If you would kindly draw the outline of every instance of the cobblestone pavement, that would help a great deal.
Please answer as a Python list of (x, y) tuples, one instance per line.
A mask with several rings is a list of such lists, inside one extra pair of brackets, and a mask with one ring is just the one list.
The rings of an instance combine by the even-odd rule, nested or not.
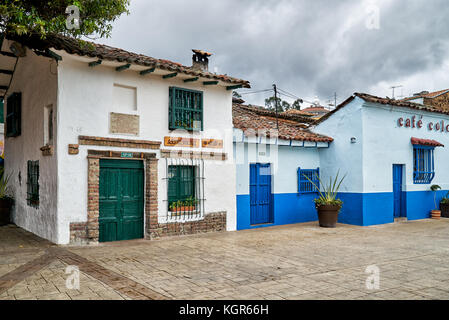
[[(0, 227), (0, 299), (196, 299), (291, 299), (295, 300), (324, 299), (449, 299), (449, 219), (416, 221), (369, 227), (340, 225), (335, 229), (321, 229), (314, 223), (302, 224), (253, 230), (180, 237), (156, 241), (137, 240), (83, 247), (56, 246), (14, 226)], [(80, 271), (80, 289), (67, 289), (66, 281), (70, 274), (65, 274), (68, 265), (76, 265)], [(373, 265), (378, 266), (380, 273), (379, 289), (367, 289), (366, 280), (371, 275), (365, 272), (367, 267)]]

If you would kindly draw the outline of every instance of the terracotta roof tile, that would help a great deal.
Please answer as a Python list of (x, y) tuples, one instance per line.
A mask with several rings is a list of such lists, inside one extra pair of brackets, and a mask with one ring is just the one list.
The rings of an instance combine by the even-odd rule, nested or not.
[(433, 107), (411, 102), (402, 100), (395, 100), (388, 98), (383, 98), (363, 93), (354, 93), (354, 95), (350, 97), (342, 103), (335, 109), (320, 118), (316, 120), (315, 124), (321, 123), (327, 119), (331, 116), (336, 112), (343, 108), (353, 100), (358, 97), (368, 102), (391, 106), (394, 107), (403, 107), (423, 111), (442, 114), (449, 115), (449, 110), (445, 110)]
[(40, 51), (53, 48), (57, 50), (63, 50), (70, 54), (120, 62), (125, 62), (147, 67), (156, 67), (164, 70), (183, 73), (185, 74), (219, 80), (235, 85), (240, 85), (245, 88), (250, 88), (250, 84), (248, 81), (227, 76), (228, 75), (219, 75), (209, 72), (196, 70), (191, 67), (183, 66), (182, 64), (163, 59), (158, 59), (105, 45), (77, 39), (57, 34), (49, 35), (44, 39), (41, 39), (39, 35), (23, 36), (7, 36), (7, 38), (21, 43), (32, 49)]
[(445, 146), (441, 143), (435, 140), (427, 139), (423, 139), (412, 137), (411, 139), (411, 143), (414, 145), (420, 145), (438, 147), (443, 147)]
[(270, 130), (276, 130), (278, 121), (279, 127), (278, 138), (286, 140), (291, 140), (317, 142), (333, 142), (332, 138), (312, 132), (308, 128), (313, 119), (302, 117), (279, 114), (276, 122), (276, 112), (259, 107), (249, 106), (238, 104), (233, 104), (233, 123), (235, 128), (243, 130), (246, 136), (256, 136), (262, 132), (268, 137), (270, 136)]
[(449, 92), (449, 89), (446, 89), (438, 91), (422, 94), (416, 95), (417, 96), (410, 97), (403, 99), (403, 101), (407, 101), (422, 98), (428, 98), (432, 99), (439, 96), (440, 95)]

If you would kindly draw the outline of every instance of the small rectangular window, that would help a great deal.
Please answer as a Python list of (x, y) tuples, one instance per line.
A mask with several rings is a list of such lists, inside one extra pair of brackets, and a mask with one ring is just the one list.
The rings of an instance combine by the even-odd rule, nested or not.
[(20, 136), (21, 132), (21, 108), (22, 98), (21, 93), (15, 93), (11, 94), (7, 99), (6, 130), (6, 137), (15, 137)]
[(39, 161), (28, 161), (27, 164), (27, 205), (35, 208), (39, 208)]
[(53, 143), (53, 127), (54, 129), (53, 120), (53, 105), (50, 105), (44, 108), (44, 145), (52, 145)]
[(315, 169), (304, 169), (298, 168), (298, 192), (301, 193), (314, 193), (318, 192), (320, 187), (319, 176), (319, 168)]
[(414, 184), (430, 184), (435, 177), (434, 164), (434, 147), (427, 146), (415, 145), (414, 148)]
[(170, 87), (169, 92), (169, 130), (182, 129), (192, 131), (203, 131), (203, 92), (173, 87)]

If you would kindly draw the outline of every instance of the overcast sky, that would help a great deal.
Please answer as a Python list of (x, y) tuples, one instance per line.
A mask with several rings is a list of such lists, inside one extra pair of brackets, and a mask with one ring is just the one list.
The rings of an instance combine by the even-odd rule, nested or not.
[[(131, 0), (130, 15), (121, 17), (115, 24), (111, 38), (96, 41), (158, 58), (163, 58), (191, 66), (191, 48), (203, 49), (213, 53), (210, 64), (210, 70), (251, 81), (252, 89), (238, 91), (241, 93), (271, 88), (274, 82), (283, 89), (309, 101), (318, 96), (323, 105), (337, 92), (337, 101), (341, 102), (355, 92), (364, 92), (381, 96), (392, 96), (391, 86), (404, 85), (396, 90), (396, 97), (426, 90), (433, 91), (449, 88), (449, 17), (449, 4), (447, 0), (338, 0), (208, 0)], [(260, 104), (270, 93), (245, 95), (244, 99), (249, 103)]]

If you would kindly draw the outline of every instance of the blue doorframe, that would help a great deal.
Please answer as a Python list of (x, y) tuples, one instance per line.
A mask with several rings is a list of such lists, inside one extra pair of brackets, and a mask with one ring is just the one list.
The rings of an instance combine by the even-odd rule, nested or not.
[(393, 185), (394, 217), (396, 218), (401, 217), (405, 217), (406, 215), (406, 211), (404, 205), (404, 199), (402, 187), (403, 183), (403, 173), (404, 165), (394, 164), (393, 167)]
[(272, 180), (271, 171), (271, 164), (262, 164), (258, 163), (256, 164), (250, 164), (250, 221), (251, 225), (266, 224), (273, 223), (272, 210), (272, 199), (271, 184)]

